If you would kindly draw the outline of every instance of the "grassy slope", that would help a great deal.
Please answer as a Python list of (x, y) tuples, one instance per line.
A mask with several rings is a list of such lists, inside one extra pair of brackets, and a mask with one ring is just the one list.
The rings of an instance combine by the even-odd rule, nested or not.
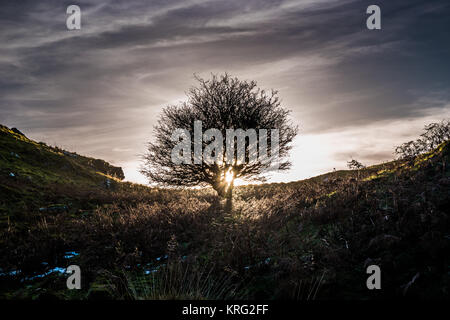
[[(217, 298), (213, 280), (232, 274), (232, 282), (242, 287), (246, 293), (230, 297), (266, 298), (354, 298), (358, 299), (400, 297), (404, 294), (414, 297), (448, 297), (450, 288), (450, 225), (449, 221), (450, 193), (449, 143), (445, 143), (436, 150), (409, 162), (396, 161), (357, 171), (338, 171), (297, 182), (242, 186), (236, 189), (233, 198), (233, 210), (229, 213), (211, 190), (172, 190), (154, 189), (117, 182), (113, 190), (106, 190), (103, 184), (105, 177), (83, 161), (77, 162), (71, 157), (59, 154), (57, 150), (26, 140), (7, 131), (8, 137), (2, 134), (1, 173), (2, 192), (10, 192), (3, 203), (4, 211), (30, 214), (2, 226), (1, 267), (7, 270), (20, 268), (32, 272), (43, 260), (55, 265), (62, 264), (59, 255), (66, 250), (81, 250), (76, 262), (83, 268), (87, 287), (74, 298), (92, 297), (93, 288), (104, 288), (116, 298)], [(56, 277), (32, 283), (24, 293), (22, 283), (6, 283), (4, 297), (37, 297), (44, 292), (63, 298), (72, 298), (64, 288), (64, 279)], [(169, 258), (166, 265), (174, 268), (153, 274), (160, 283), (166, 283), (165, 277), (187, 274), (191, 277), (139, 294), (129, 289), (149, 282), (148, 278), (124, 276), (123, 270), (139, 275), (143, 265), (156, 263), (155, 259), (166, 254)], [(367, 264), (381, 265), (383, 279), (383, 291), (368, 291), (365, 286)], [(35, 211), (38, 206), (56, 201), (65, 203), (74, 199), (79, 202), (78, 208), (52, 215)], [(203, 283), (205, 271), (215, 265), (207, 284), (198, 288), (180, 287), (180, 283), (192, 282)], [(20, 174), (12, 180), (8, 175), (13, 170)], [(16, 152), (21, 158), (12, 159), (10, 152)], [(178, 261), (190, 261), (186, 267)], [(31, 181), (25, 176), (32, 175)]]
[(71, 153), (55, 147), (50, 147), (43, 143), (38, 143), (4, 126), (0, 126), (0, 191), (2, 195), (0, 202), (0, 214), (3, 218), (28, 210), (32, 211), (39, 207), (57, 203), (66, 203), (78, 192), (100, 192), (107, 188), (106, 181), (110, 180), (112, 187), (123, 177), (122, 169), (110, 165), (104, 161), (82, 156), (75, 153)]

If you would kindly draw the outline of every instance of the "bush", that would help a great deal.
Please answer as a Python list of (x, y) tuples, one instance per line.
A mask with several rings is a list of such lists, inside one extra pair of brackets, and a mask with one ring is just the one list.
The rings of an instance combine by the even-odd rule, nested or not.
[(407, 142), (395, 148), (395, 153), (399, 159), (403, 159), (405, 160), (412, 159), (419, 155), (430, 151), (438, 147), (442, 143), (450, 139), (450, 120), (443, 120), (438, 123), (432, 123), (425, 126), (424, 129), (425, 132), (416, 140)]
[(347, 162), (347, 165), (349, 169), (353, 170), (357, 170), (361, 169), (365, 167), (362, 163), (354, 159), (351, 159), (353, 160)]

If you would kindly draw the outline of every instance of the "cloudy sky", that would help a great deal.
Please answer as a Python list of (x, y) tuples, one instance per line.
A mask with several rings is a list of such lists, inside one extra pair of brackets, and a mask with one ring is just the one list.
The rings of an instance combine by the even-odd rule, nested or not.
[[(292, 110), (292, 119), (301, 129), (292, 152), (293, 167), (290, 172), (273, 176), (273, 181), (297, 180), (344, 167), (351, 156), (368, 165), (391, 159), (394, 146), (418, 136), (426, 123), (450, 116), (450, 1), (416, 0), (365, 1), (361, 0), (208, 0), (48, 1), (2, 1), (0, 6), (0, 123), (21, 129), (30, 138), (108, 161), (123, 167), (128, 181), (145, 182), (138, 170), (146, 142), (152, 140), (152, 127), (164, 106), (185, 100), (187, 88), (195, 84), (194, 73), (207, 78), (212, 73), (227, 72), (242, 79), (256, 80), (261, 88), (278, 89), (285, 107)], [(68, 31), (66, 27), (66, 7), (76, 3), (81, 9), (81, 30)], [(382, 30), (366, 29), (366, 8), (374, 3), (381, 7)]]

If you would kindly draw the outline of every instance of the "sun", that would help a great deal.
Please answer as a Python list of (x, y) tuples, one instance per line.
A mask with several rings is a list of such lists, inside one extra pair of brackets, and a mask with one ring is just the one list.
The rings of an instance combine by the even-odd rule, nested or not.
[(234, 178), (234, 174), (232, 170), (232, 168), (229, 168), (227, 172), (226, 171), (224, 179), (227, 184), (231, 184), (233, 182)]

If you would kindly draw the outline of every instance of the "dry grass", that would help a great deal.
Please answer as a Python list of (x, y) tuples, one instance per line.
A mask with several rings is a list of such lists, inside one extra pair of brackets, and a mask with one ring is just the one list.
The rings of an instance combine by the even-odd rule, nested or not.
[[(448, 145), (434, 155), (416, 163), (398, 162), (356, 171), (339, 172), (295, 183), (239, 187), (234, 193), (232, 211), (224, 211), (224, 202), (210, 190), (159, 190), (124, 184), (116, 191), (76, 196), (90, 204), (83, 209), (83, 203), (74, 210), (48, 215), (24, 212), (24, 216), (33, 216), (28, 224), (10, 223), (2, 233), (3, 244), (1, 249), (2, 269), (34, 269), (41, 261), (55, 260), (65, 249), (80, 251), (78, 263), (84, 270), (90, 288), (109, 282), (109, 294), (121, 299), (215, 299), (235, 298), (296, 299), (397, 297), (404, 293), (403, 287), (419, 272), (421, 276), (406, 292), (409, 296), (448, 297), (450, 285), (449, 267), (450, 231), (449, 225), (450, 190), (448, 161), (449, 151)], [(383, 294), (370, 292), (365, 287), (365, 267), (367, 263), (379, 264), (383, 271)], [(147, 266), (160, 269), (145, 276)], [(98, 277), (99, 272), (107, 272), (107, 279)], [(156, 260), (167, 255), (167, 262)]]

